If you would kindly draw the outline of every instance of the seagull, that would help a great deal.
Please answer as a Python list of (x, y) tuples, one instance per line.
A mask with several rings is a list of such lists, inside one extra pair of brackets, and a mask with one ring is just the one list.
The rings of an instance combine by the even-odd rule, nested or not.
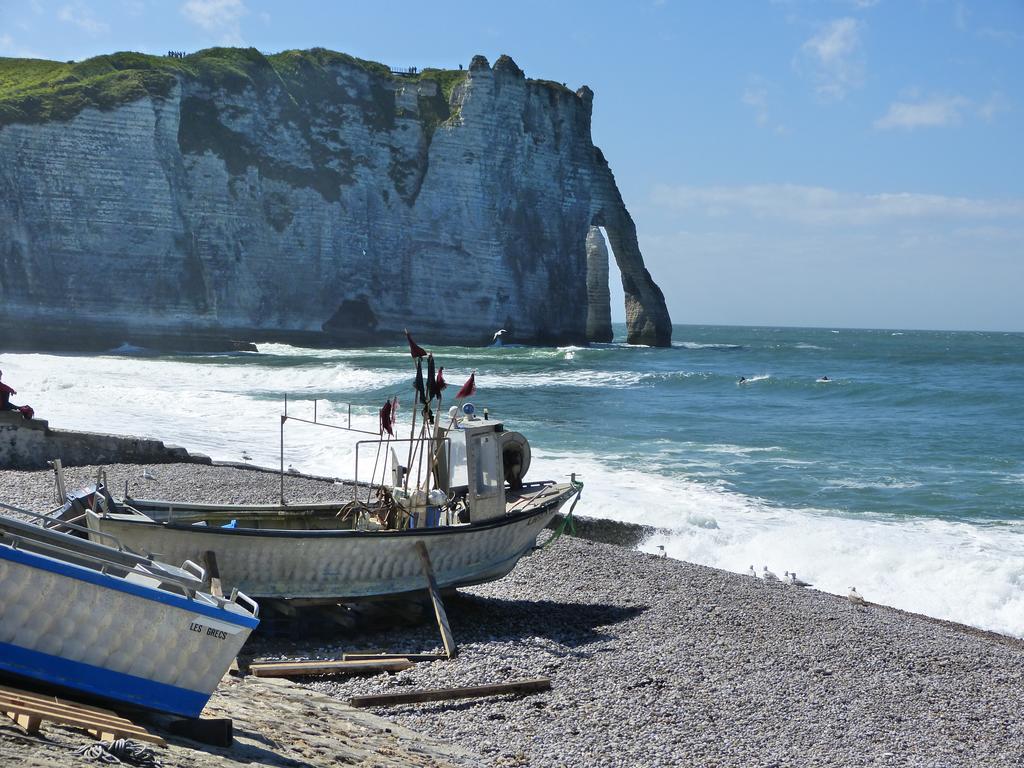
[(798, 578), (796, 573), (786, 571), (786, 583), (793, 586), (800, 587), (806, 587), (813, 585)]
[(779, 581), (778, 577), (772, 572), (768, 570), (767, 566), (763, 566), (763, 580), (770, 582), (775, 582)]
[(862, 606), (866, 605), (866, 601), (864, 599), (857, 591), (855, 587), (851, 586), (850, 591), (847, 596), (849, 601), (856, 606)]
[(247, 451), (243, 451), (242, 455), (242, 459), (245, 461), (250, 461), (253, 459), (252, 458)]
[(748, 574), (752, 577), (756, 579), (758, 578), (758, 575), (753, 565), (750, 565), (748, 570)]
[(143, 479), (150, 480), (157, 480), (157, 477), (147, 469), (144, 470), (142, 475)]
[(492, 344), (500, 345), (502, 342), (501, 337), (509, 332), (505, 329), (499, 329), (494, 335), (492, 339)]

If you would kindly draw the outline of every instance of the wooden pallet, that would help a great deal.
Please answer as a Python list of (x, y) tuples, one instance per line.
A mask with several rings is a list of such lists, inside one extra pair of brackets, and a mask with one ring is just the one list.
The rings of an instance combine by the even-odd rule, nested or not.
[(109, 710), (72, 701), (0, 685), (0, 711), (31, 735), (38, 734), (42, 721), (84, 729), (98, 740), (132, 739), (166, 747), (164, 739)]

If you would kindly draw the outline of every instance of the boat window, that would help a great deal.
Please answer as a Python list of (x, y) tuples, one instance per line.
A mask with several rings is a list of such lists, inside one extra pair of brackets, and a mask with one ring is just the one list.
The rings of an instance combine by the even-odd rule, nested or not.
[(476, 467), (475, 477), (478, 496), (488, 496), (497, 492), (499, 486), (498, 461), (498, 455), (495, 449), (496, 436), (492, 435), (482, 435), (475, 438), (476, 443), (475, 447)]
[(449, 486), (453, 488), (468, 486), (467, 461), (466, 432), (462, 430), (450, 430), (447, 435), (450, 440), (451, 451), (449, 473)]

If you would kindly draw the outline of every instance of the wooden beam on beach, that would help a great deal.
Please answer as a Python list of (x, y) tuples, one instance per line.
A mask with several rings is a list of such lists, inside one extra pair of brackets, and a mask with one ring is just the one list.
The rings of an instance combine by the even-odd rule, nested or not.
[(224, 596), (216, 555), (214, 551), (205, 551), (203, 554), (203, 565), (206, 572), (206, 579), (209, 591), (213, 596), (223, 598)]
[[(224, 598), (224, 595), (215, 551), (205, 551), (202, 556), (203, 566), (206, 572), (206, 578), (210, 594), (218, 598)], [(226, 674), (237, 676), (241, 676), (241, 670), (237, 656), (232, 661)]]
[(361, 674), (387, 672), (397, 672), (413, 667), (413, 662), (403, 658), (376, 660), (325, 660), (254, 663), (249, 665), (249, 672), (257, 677), (289, 677), (344, 674)]
[(423, 661), (432, 661), (450, 658), (445, 653), (396, 653), (374, 652), (350, 652), (348, 653), (343, 653), (342, 660), (359, 661), (401, 659), (414, 662)]
[(449, 659), (456, 657), (458, 653), (454, 638), (448, 620), (427, 548), (423, 541), (417, 541), (416, 546), (422, 562), (424, 573), (427, 579), (429, 592), (445, 651)]
[(541, 677), (519, 681), (478, 686), (424, 690), (390, 694), (383, 694), (351, 697), (348, 703), (354, 707), (390, 706), (395, 705), (512, 694), (523, 695), (551, 690), (551, 678)]

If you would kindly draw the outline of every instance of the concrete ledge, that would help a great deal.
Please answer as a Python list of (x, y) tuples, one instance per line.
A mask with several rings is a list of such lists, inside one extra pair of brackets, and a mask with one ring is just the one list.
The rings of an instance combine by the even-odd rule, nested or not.
[(178, 446), (165, 445), (162, 441), (140, 437), (112, 435), (51, 429), (47, 421), (40, 419), (25, 419), (18, 412), (0, 412), (0, 469), (30, 470), (47, 468), (49, 461), (58, 457), (65, 466), (74, 466), (119, 463), (163, 463), (186, 462), (211, 464), (210, 458), (200, 454), (192, 454)]

